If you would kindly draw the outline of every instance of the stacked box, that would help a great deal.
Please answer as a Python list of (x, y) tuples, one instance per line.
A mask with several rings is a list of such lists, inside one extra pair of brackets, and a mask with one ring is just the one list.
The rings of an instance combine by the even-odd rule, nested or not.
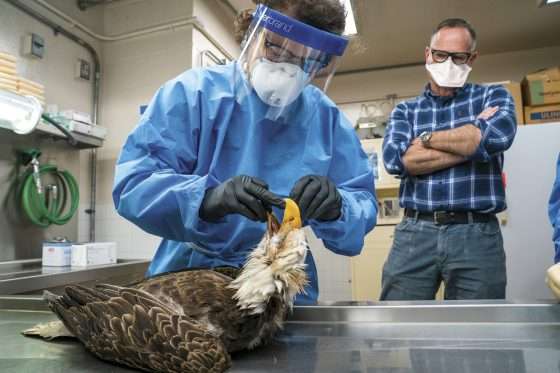
[(514, 100), (516, 116), (517, 124), (520, 125), (524, 124), (524, 104), (521, 89), (521, 85), (519, 82), (511, 81), (502, 81), (504, 82), (485, 83), (488, 85), (501, 85), (505, 87), (509, 92)]
[(523, 81), (523, 89), (524, 101), (527, 106), (525, 108), (525, 120), (526, 124), (536, 124), (552, 122), (560, 122), (560, 66), (541, 70), (527, 75)]
[(8, 91), (17, 92), (17, 82), (16, 61), (16, 57), (6, 53), (0, 52), (0, 89), (6, 90)]
[(71, 266), (83, 266), (96, 265), (113, 264), (117, 262), (117, 244), (114, 242), (92, 242), (88, 243), (76, 244), (72, 245), (71, 258)]
[(22, 77), (17, 77), (17, 92), (22, 95), (27, 95), (32, 96), (36, 98), (40, 101), (43, 106), (45, 105), (45, 93), (44, 86), (40, 84)]

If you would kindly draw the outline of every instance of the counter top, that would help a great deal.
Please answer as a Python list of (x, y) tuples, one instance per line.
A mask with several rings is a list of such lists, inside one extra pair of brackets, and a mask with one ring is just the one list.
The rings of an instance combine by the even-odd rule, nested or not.
[(99, 265), (83, 267), (43, 267), (40, 259), (30, 259), (5, 262), (0, 262), (0, 295), (31, 293), (39, 293), (46, 289), (52, 290), (70, 284), (90, 284), (99, 281), (109, 282), (113, 284), (121, 284), (130, 283), (142, 278), (149, 264), (149, 260), (141, 259), (120, 259), (114, 264)]
[[(285, 328), (270, 345), (234, 355), (231, 372), (423, 372), (429, 373), (448, 372), (505, 373), (559, 371), (560, 362), (560, 305), (549, 302), (439, 302), (380, 303), (337, 303), (314, 306), (296, 307)], [(81, 344), (71, 340), (49, 342), (20, 336), (20, 331), (37, 323), (55, 320), (55, 315), (42, 310), (45, 306), (38, 297), (0, 297), (0, 334), (4, 339), (0, 354), (0, 372), (45, 372), (56, 371), (89, 372), (130, 372), (131, 370), (102, 362), (85, 351)]]

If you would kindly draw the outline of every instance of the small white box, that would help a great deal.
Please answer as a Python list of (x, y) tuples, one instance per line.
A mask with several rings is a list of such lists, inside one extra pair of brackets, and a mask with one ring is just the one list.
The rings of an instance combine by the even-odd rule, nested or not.
[(91, 125), (76, 121), (72, 120), (71, 122), (73, 131), (83, 134), (95, 137), (101, 139), (105, 139), (107, 134), (107, 129), (99, 125)]
[(60, 114), (70, 120), (71, 120), (83, 123), (90, 125), (92, 124), (91, 116), (89, 114), (75, 110), (65, 110), (60, 113)]
[(91, 135), (100, 139), (105, 139), (107, 135), (107, 128), (99, 125), (92, 125), (91, 128)]
[(94, 265), (111, 264), (116, 263), (116, 251), (117, 247), (116, 242), (92, 242), (94, 243), (73, 244), (71, 251), (71, 266), (85, 266)]
[(42, 266), (51, 266), (62, 267), (71, 265), (71, 258), (72, 244), (69, 242), (44, 242), (42, 252)]

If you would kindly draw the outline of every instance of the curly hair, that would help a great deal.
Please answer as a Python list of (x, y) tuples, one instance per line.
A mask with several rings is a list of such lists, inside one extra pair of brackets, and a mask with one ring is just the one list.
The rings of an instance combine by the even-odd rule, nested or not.
[[(288, 10), (294, 14), (296, 19), (319, 29), (339, 35), (343, 33), (345, 26), (346, 10), (339, 0), (252, 0), (256, 4), (262, 4), (268, 7), (282, 12)], [(251, 23), (253, 10), (247, 9), (239, 13), (234, 23), (235, 33), (235, 39), (241, 43)]]

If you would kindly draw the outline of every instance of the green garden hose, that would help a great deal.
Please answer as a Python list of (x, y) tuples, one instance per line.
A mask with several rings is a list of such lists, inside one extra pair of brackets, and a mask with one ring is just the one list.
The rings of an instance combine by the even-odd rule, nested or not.
[[(28, 169), (23, 176), (22, 181), (22, 186), (20, 195), (22, 208), (30, 220), (36, 225), (43, 227), (47, 227), (52, 224), (63, 225), (67, 223), (73, 216), (78, 208), (79, 198), (79, 187), (74, 177), (67, 171), (62, 171), (53, 165), (42, 165), (38, 167), (38, 173), (34, 173), (32, 168)], [(41, 188), (40, 183), (37, 187), (37, 177), (45, 176), (48, 175), (54, 180), (54, 184), (50, 184), (45, 188)], [(69, 199), (70, 205), (67, 210), (66, 207)]]

